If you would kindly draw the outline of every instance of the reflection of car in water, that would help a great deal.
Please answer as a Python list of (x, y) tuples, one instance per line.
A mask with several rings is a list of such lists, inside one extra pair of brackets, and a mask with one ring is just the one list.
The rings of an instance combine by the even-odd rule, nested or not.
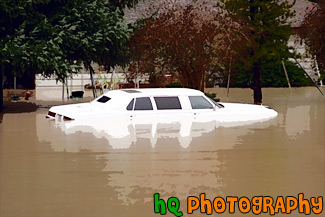
[[(63, 132), (70, 134), (78, 132), (88, 132), (99, 138), (105, 137), (114, 149), (121, 149), (128, 148), (139, 139), (149, 139), (153, 148), (160, 138), (177, 138), (181, 146), (185, 148), (189, 146), (193, 138), (212, 131), (219, 127), (228, 127), (239, 126), (267, 120), (277, 116), (277, 112), (264, 106), (256, 105), (229, 103), (217, 103), (207, 97), (201, 92), (196, 90), (181, 88), (171, 89), (158, 88), (154, 89), (129, 89), (109, 91), (91, 102), (78, 104), (57, 106), (50, 108), (47, 117), (55, 120), (55, 126), (59, 126)], [(91, 149), (95, 148), (92, 144)], [(73, 147), (64, 147), (70, 149)]]
[(166, 119), (191, 118), (197, 119), (198, 121), (213, 120), (224, 122), (231, 122), (259, 120), (269, 119), (277, 116), (277, 112), (264, 106), (233, 103), (217, 103), (207, 97), (201, 92), (197, 90), (182, 88), (156, 88), (154, 89), (126, 89), (109, 91), (96, 99), (89, 103), (83, 103), (71, 105), (67, 105), (55, 106), (51, 108), (48, 113), (47, 118), (69, 120), (75, 120), (87, 118), (106, 117), (119, 117), (123, 119), (144, 122), (157, 118), (165, 117)]

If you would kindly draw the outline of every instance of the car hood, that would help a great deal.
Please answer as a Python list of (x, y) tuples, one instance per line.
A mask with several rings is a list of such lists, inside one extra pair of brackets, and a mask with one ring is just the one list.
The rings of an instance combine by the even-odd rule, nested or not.
[(92, 111), (97, 110), (99, 109), (93, 106), (89, 103), (77, 103), (79, 104), (64, 105), (51, 107), (49, 111), (53, 113), (67, 117), (74, 119), (78, 115), (90, 112), (94, 112)]
[(276, 111), (266, 106), (260, 105), (247, 104), (231, 103), (221, 103), (224, 107), (217, 110), (219, 117), (217, 120), (230, 122), (228, 121), (244, 121), (265, 120), (273, 118), (277, 116), (278, 114)]

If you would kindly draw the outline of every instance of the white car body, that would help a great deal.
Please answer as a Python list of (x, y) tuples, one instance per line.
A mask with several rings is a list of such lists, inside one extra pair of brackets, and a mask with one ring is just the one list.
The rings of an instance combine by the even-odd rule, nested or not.
[(168, 120), (172, 120), (182, 118), (190, 118), (198, 120), (198, 122), (211, 121), (213, 120), (221, 122), (241, 122), (250, 121), (254, 122), (267, 120), (277, 116), (277, 112), (265, 106), (259, 105), (232, 103), (215, 103), (200, 91), (186, 88), (153, 88), (151, 89), (126, 89), (109, 91), (89, 103), (83, 103), (68, 105), (55, 106), (50, 108), (47, 118), (69, 120), (75, 120), (103, 118), (120, 118), (126, 120), (131, 120), (137, 122), (149, 122), (155, 118)]

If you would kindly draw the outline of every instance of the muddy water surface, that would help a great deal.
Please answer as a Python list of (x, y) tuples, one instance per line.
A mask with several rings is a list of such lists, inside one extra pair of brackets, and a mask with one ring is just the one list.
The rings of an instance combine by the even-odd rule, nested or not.
[[(198, 196), (202, 193), (206, 193), (206, 197), (212, 200), (218, 196), (244, 196), (251, 198), (256, 195), (271, 196), (296, 196), (300, 193), (305, 193), (305, 198), (325, 196), (325, 98), (320, 95), (316, 88), (309, 87), (294, 89), (263, 89), (264, 103), (275, 109), (279, 114), (277, 118), (263, 122), (238, 126), (217, 126), (212, 123), (135, 124), (125, 125), (116, 121), (113, 126), (109, 125), (106, 131), (90, 128), (86, 126), (75, 128), (60, 122), (50, 121), (44, 118), (47, 112), (45, 107), (29, 113), (3, 113), (0, 127), (0, 217), (68, 216), (70, 217), (161, 216), (154, 213), (153, 194), (158, 192), (163, 200), (173, 196), (180, 198), (180, 210), (187, 216), (206, 216), (197, 211), (192, 215), (186, 214), (186, 196)], [(245, 89), (231, 89), (228, 102), (252, 102), (252, 91)], [(226, 90), (218, 88), (209, 90), (226, 102)], [(33, 97), (42, 97), (42, 90), (37, 90)], [(42, 98), (35, 98), (38, 104), (42, 104)], [(305, 216), (294, 211), (293, 216)], [(234, 216), (225, 212), (219, 216)], [(235, 216), (245, 216), (237, 211)], [(166, 216), (175, 216), (169, 212)], [(270, 216), (266, 214), (259, 216)]]

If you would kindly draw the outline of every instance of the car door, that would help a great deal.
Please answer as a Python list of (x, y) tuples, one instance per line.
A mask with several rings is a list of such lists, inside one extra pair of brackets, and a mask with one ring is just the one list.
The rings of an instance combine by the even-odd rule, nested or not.
[[(139, 137), (148, 138), (152, 140), (152, 141), (156, 140), (156, 128), (157, 124), (156, 119), (156, 111), (153, 106), (151, 97), (139, 97), (132, 99), (128, 106), (127, 107), (127, 117), (129, 124), (130, 129), (129, 130), (133, 132), (132, 134), (138, 138)], [(155, 142), (152, 143), (155, 144)]]
[(192, 110), (192, 114), (194, 118), (194, 119), (203, 121), (212, 120), (213, 120), (214, 116), (215, 113), (216, 115), (215, 105), (214, 105), (207, 99), (203, 96), (189, 96), (189, 100), (191, 105)]
[(155, 104), (157, 108), (157, 119), (162, 121), (159, 122), (173, 122), (178, 121), (184, 118), (189, 118), (191, 117), (190, 112), (190, 110), (186, 109), (183, 108), (180, 100), (178, 96), (155, 96), (154, 99)]
[(135, 123), (147, 123), (154, 119), (156, 116), (156, 111), (155, 111), (153, 106), (151, 97), (137, 97), (132, 100), (127, 107), (127, 119)]

